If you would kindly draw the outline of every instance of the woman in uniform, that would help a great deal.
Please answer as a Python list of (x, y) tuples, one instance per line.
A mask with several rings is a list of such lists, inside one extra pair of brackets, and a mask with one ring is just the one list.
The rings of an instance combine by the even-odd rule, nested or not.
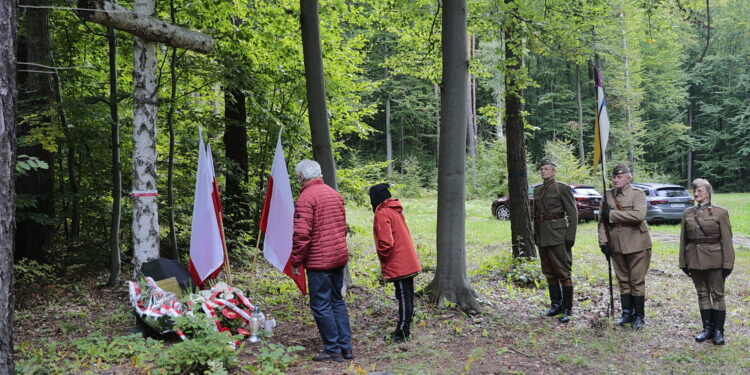
[(712, 341), (716, 345), (725, 345), (724, 326), (726, 314), (725, 297), (725, 280), (733, 270), (735, 256), (732, 241), (732, 233), (728, 210), (711, 204), (712, 187), (706, 179), (695, 179), (692, 184), (694, 198), (698, 205), (685, 210), (682, 217), (679, 258), (679, 267), (693, 280), (698, 296), (703, 331), (694, 338), (696, 342)]

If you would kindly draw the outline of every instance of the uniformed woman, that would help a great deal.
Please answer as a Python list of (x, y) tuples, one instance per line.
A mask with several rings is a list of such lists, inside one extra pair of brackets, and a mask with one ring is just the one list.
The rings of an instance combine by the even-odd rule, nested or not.
[(703, 325), (703, 331), (695, 337), (696, 343), (711, 340), (716, 346), (725, 344), (724, 327), (726, 314), (725, 297), (725, 280), (733, 270), (735, 256), (732, 241), (732, 234), (728, 211), (711, 203), (712, 186), (706, 179), (695, 179), (692, 184), (693, 192), (697, 206), (686, 209), (682, 215), (679, 260), (679, 267), (693, 280), (698, 296), (701, 317)]

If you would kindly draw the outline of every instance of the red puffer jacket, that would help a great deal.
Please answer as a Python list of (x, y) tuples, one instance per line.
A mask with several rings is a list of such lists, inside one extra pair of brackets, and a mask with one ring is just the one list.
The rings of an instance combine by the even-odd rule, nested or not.
[(347, 265), (348, 259), (348, 252), (346, 240), (347, 228), (343, 198), (338, 192), (326, 185), (321, 178), (307, 180), (302, 187), (300, 195), (295, 203), (293, 243), (291, 258), (291, 265), (296, 268), (303, 264), (307, 269), (320, 271), (333, 269)]
[(377, 251), (381, 266), (383, 277), (387, 280), (394, 280), (415, 274), (421, 271), (421, 265), (415, 252), (408, 228), (402, 213), (403, 209), (399, 201), (389, 197), (376, 208), (373, 229)]

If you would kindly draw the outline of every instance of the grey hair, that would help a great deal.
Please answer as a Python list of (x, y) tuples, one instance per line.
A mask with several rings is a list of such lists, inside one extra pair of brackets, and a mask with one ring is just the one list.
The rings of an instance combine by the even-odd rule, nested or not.
[(314, 161), (315, 160), (304, 159), (297, 164), (295, 168), (296, 173), (304, 179), (302, 180), (308, 180), (316, 178), (323, 178), (321, 168), (318, 162)]
[(713, 191), (712, 187), (708, 180), (702, 178), (698, 178), (694, 180), (693, 179), (692, 186), (693, 190), (701, 186), (703, 186), (706, 190), (708, 192), (709, 196), (711, 196)]

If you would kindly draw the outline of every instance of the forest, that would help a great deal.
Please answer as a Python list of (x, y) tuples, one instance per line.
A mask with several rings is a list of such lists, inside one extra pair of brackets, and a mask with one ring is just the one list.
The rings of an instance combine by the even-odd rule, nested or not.
[[(259, 223), (279, 131), (290, 175), (298, 161), (306, 158), (320, 161), (327, 183), (337, 188), (353, 211), (368, 216), (367, 186), (388, 181), (403, 200), (413, 199), (429, 213), (443, 205), (440, 168), (455, 159), (466, 166), (461, 192), (460, 221), (474, 213), (489, 221), (491, 201), (501, 195), (519, 196), (530, 183), (541, 181), (534, 165), (545, 156), (556, 159), (562, 181), (600, 186), (602, 169), (593, 165), (596, 102), (595, 70), (600, 71), (611, 126), (606, 158), (608, 167), (621, 163), (631, 166), (635, 181), (673, 183), (687, 188), (694, 177), (708, 178), (716, 193), (745, 197), (750, 185), (750, 9), (746, 0), (458, 0), (465, 17), (465, 28), (447, 29), (446, 13), (458, 6), (449, 0), (273, 0), (198, 1), (3, 0), (0, 9), (0, 92), (2, 117), (15, 112), (0, 124), (1, 205), (0, 250), (0, 311), (10, 317), (16, 309), (17, 334), (29, 303), (41, 304), (40, 289), (72, 285), (122, 297), (111, 302), (126, 305), (124, 281), (132, 279), (146, 253), (187, 263), (200, 135), (210, 146), (224, 210), (223, 222), (229, 259), (241, 282), (254, 279), (258, 266)], [(448, 58), (455, 58), (468, 74), (458, 100), (446, 105)], [(417, 241), (421, 257), (440, 257), (440, 234), (432, 226), (423, 230), (433, 233)], [(34, 357), (16, 339), (16, 352), (5, 352), (14, 339), (0, 339), (0, 365)], [(519, 241), (506, 228), (499, 251), (518, 253)], [(352, 266), (354, 279), (370, 294), (376, 284)], [(356, 234), (371, 241), (368, 222), (351, 225)], [(464, 50), (446, 54), (447, 34)], [(290, 297), (288, 301), (264, 301), (299, 308), (301, 301)], [(257, 289), (273, 294), (273, 276)], [(155, 192), (150, 200), (134, 199), (141, 192)], [(455, 236), (461, 248), (474, 245), (464, 244), (463, 230)], [(451, 321), (462, 322), (461, 313), (451, 310)], [(527, 352), (507, 349), (522, 361)], [(14, 111), (8, 95), (16, 87)], [(310, 319), (301, 312), (288, 319)], [(301, 187), (292, 178), (294, 197)]]

